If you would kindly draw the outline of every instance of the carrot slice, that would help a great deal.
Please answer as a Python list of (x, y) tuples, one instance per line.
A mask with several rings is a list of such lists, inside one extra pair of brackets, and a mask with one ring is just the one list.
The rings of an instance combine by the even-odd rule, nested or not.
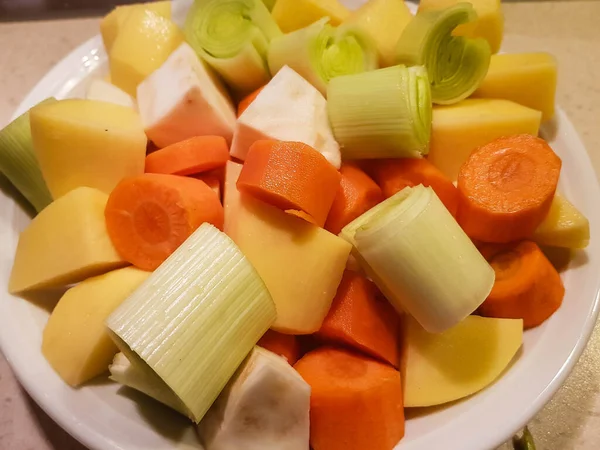
[(294, 366), (311, 388), (310, 413), (310, 445), (315, 450), (363, 450), (367, 449), (392, 450), (404, 435), (405, 422), (404, 417), (402, 387), (400, 373), (390, 366), (345, 350), (327, 347), (323, 347), (307, 354)]
[(431, 187), (452, 215), (456, 216), (458, 204), (458, 190), (454, 185), (442, 172), (426, 159), (418, 158), (404, 158), (400, 159), (392, 159), (376, 161), (372, 162), (369, 168), (374, 179), (381, 188), (385, 198), (389, 198), (406, 187), (412, 187), (422, 184), (426, 187)]
[(500, 138), (473, 151), (461, 168), (458, 176), (459, 206), (457, 220), (470, 237), (484, 242), (503, 243), (529, 238), (547, 215), (555, 193), (561, 167), (561, 160), (543, 139), (523, 134)]
[(378, 297), (378, 291), (374, 284), (363, 276), (355, 272), (346, 271), (343, 277), (329, 312), (325, 319), (321, 328), (316, 334), (320, 338), (326, 341), (348, 346), (399, 367), (400, 350), (398, 337), (400, 319), (393, 307), (383, 298)]
[(146, 158), (145, 173), (152, 173), (182, 175), (192, 175), (211, 170), (219, 167), (223, 167), (229, 159), (229, 152), (226, 140), (220, 136), (197, 136), (186, 140), (173, 144), (149, 154)]
[(117, 251), (122, 258), (141, 269), (151, 271), (155, 269), (172, 253), (204, 222), (208, 222), (221, 229), (223, 225), (223, 207), (214, 193), (205, 183), (197, 179), (163, 174), (145, 174), (127, 178), (117, 185), (110, 195), (105, 210), (105, 216), (108, 233)]
[(250, 148), (237, 183), (238, 190), (281, 209), (312, 221), (319, 226), (323, 226), (338, 190), (340, 183), (341, 175), (325, 158), (321, 153), (306, 144), (298, 142), (286, 142), (270, 140), (261, 140), (255, 142)]
[(371, 178), (354, 164), (343, 163), (340, 170), (341, 178), (339, 188), (328, 215), (325, 225), (325, 229), (335, 234), (339, 234), (343, 227), (362, 214), (373, 207), (384, 199), (380, 188)]
[(192, 177), (200, 180), (204, 182), (215, 192), (221, 202), (222, 197), (221, 193), (222, 185), (224, 178), (224, 168), (219, 168), (211, 171), (200, 174), (193, 175)]
[(239, 102), (237, 110), (237, 117), (241, 116), (241, 115), (256, 98), (264, 88), (266, 86), (262, 86), (246, 96)]
[(561, 306), (565, 290), (559, 274), (538, 246), (533, 241), (522, 241), (505, 245), (491, 244), (481, 246), (480, 251), (494, 269), (496, 277), (491, 293), (478, 310), (479, 314), (487, 317), (506, 318), (523, 318), (524, 328), (534, 327), (542, 323), (547, 319)]
[(300, 343), (295, 335), (282, 334), (272, 330), (268, 330), (261, 338), (257, 344), (257, 345), (285, 358), (286, 358), (290, 365), (294, 365), (298, 360), (300, 356)]

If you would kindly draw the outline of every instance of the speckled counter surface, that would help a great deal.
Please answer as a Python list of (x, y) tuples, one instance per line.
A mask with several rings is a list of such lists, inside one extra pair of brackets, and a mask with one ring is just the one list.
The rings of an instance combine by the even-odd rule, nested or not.
[[(505, 51), (547, 51), (553, 53), (559, 61), (558, 103), (568, 114), (582, 138), (591, 156), (596, 171), (600, 172), (600, 69), (600, 1), (556, 1), (552, 2), (513, 2), (505, 4), (506, 26)], [(45, 72), (80, 43), (97, 33), (99, 20), (94, 19), (52, 21), (0, 24), (0, 127), (4, 126), (19, 103)], [(590, 344), (567, 382), (554, 398), (530, 425), (540, 450), (600, 450), (600, 326), (597, 326)], [(0, 450), (83, 450), (82, 446), (75, 442), (38, 408), (19, 386), (0, 353)]]

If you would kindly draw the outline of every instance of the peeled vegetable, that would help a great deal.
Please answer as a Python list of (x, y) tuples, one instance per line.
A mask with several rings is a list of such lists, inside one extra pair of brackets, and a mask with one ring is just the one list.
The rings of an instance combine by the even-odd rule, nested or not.
[(492, 383), (506, 368), (521, 346), (523, 331), (522, 319), (498, 319), (469, 316), (455, 326), (440, 334), (429, 334), (413, 319), (406, 317), (403, 329), (404, 348), (402, 365), (403, 369), (404, 397), (404, 407), (422, 407), (436, 405), (454, 401), (475, 393)]
[(551, 205), (550, 210), (544, 220), (537, 228), (533, 236), (533, 240), (542, 245), (579, 249), (584, 248), (589, 244), (590, 234), (589, 221), (579, 210), (564, 197), (556, 192)]
[(335, 137), (340, 145), (343, 159), (360, 159), (420, 157), (428, 152), (432, 110), (429, 81), (425, 68), (421, 66), (407, 68), (403, 66), (395, 66), (387, 68), (353, 75), (341, 76), (333, 79), (328, 87), (328, 113)]
[(452, 32), (458, 25), (476, 20), (477, 14), (470, 3), (460, 3), (454, 6), (438, 11), (419, 11), (415, 17), (405, 28), (398, 42), (397, 49), (397, 62), (411, 66), (416, 65), (424, 65), (427, 69), (431, 86), (431, 96), (434, 103), (441, 104), (452, 104), (464, 99), (474, 92), (486, 75), (490, 62), (491, 53), (489, 45), (484, 39), (453, 36)]
[(259, 347), (255, 347), (211, 408), (199, 425), (199, 434), (206, 450), (306, 450), (309, 446), (309, 425), (310, 387), (294, 369), (282, 358)]
[(350, 14), (349, 10), (338, 0), (277, 0), (275, 5), (272, 10), (273, 17), (283, 32), (288, 33), (307, 26), (324, 17), (329, 17), (332, 25), (336, 26), (342, 23)]
[(486, 261), (438, 198), (433, 189), (419, 185), (413, 188), (408, 187), (368, 211), (345, 227), (340, 235), (352, 243), (361, 259), (363, 267), (397, 310), (409, 312), (428, 332), (441, 332), (457, 324), (476, 309), (486, 298), (494, 284), (494, 271)]
[(275, 307), (263, 282), (253, 267), (229, 238), (210, 224), (204, 223), (149, 277), (147, 281), (110, 315), (106, 323), (119, 349), (142, 370), (160, 377), (175, 395), (188, 417), (198, 424), (242, 361), (273, 322), (276, 316)]
[(282, 34), (262, 0), (195, 0), (186, 18), (184, 31), (187, 41), (197, 53), (204, 60), (216, 70), (236, 93), (244, 95), (265, 84), (271, 78), (266, 62), (267, 53), (271, 40)]
[(123, 106), (134, 108), (135, 106), (133, 98), (129, 95), (114, 85), (102, 79), (93, 79), (91, 82), (86, 93), (86, 99), (91, 100), (102, 101), (117, 104)]
[(326, 94), (329, 81), (338, 76), (359, 73), (378, 68), (378, 56), (374, 44), (369, 37), (357, 28), (352, 26), (342, 26), (335, 28), (328, 23), (329, 18), (324, 18), (309, 26), (274, 39), (271, 43), (268, 54), (268, 61), (271, 72), (276, 73), (285, 65), (291, 67), (323, 94)]

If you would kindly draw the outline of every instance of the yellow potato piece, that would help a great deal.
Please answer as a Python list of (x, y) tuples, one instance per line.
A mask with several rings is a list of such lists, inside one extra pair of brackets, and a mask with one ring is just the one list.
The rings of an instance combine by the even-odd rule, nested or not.
[(147, 139), (138, 113), (131, 108), (106, 102), (74, 99), (39, 105), (32, 109), (30, 115), (31, 129), (34, 147), (45, 181), (54, 199), (58, 198), (76, 188), (83, 186), (92, 187), (109, 194), (124, 177), (138, 175), (144, 172)]
[(433, 110), (432, 130), (428, 160), (441, 170), (450, 180), (455, 181), (461, 166), (473, 150), (500, 137), (515, 134), (538, 134), (541, 120), (541, 112), (507, 100), (485, 99), (468, 99), (453, 105), (445, 106), (435, 106)]
[(404, 384), (404, 407), (423, 407), (441, 404), (460, 399), (479, 391), (497, 379), (509, 364), (522, 344), (523, 324), (522, 319), (499, 319), (470, 316), (456, 326), (440, 334), (429, 334), (413, 319), (406, 316), (404, 326), (404, 346), (401, 364)]
[(128, 265), (117, 253), (107, 233), (104, 216), (104, 211), (108, 197), (105, 193), (86, 187), (81, 187), (55, 201), (38, 214), (20, 235), (9, 284), (9, 293), (15, 293), (42, 288), (63, 286), (81, 281), (91, 276), (98, 275)]
[(124, 22), (109, 52), (109, 58), (111, 82), (135, 98), (138, 84), (163, 64), (171, 53), (184, 41), (183, 33), (173, 22), (147, 9), (133, 9)]
[(483, 98), (496, 98), (510, 100), (525, 106), (541, 111), (543, 121), (551, 119), (554, 115), (557, 80), (557, 63), (555, 58), (547, 53), (521, 53), (519, 54), (503, 54), (493, 55), (487, 75), (473, 96)]
[(285, 34), (307, 26), (324, 17), (330, 17), (330, 24), (336, 26), (340, 24), (349, 17), (350, 11), (337, 0), (277, 0), (272, 10), (272, 16), (280, 28)]
[(590, 238), (589, 220), (573, 205), (565, 198), (561, 195), (557, 193), (554, 198), (549, 213), (534, 234), (533, 238), (538, 244), (543, 245), (576, 249), (581, 249), (588, 246)]
[(159, 1), (140, 4), (118, 6), (103, 18), (100, 24), (100, 28), (103, 41), (106, 51), (110, 51), (118, 33), (131, 12), (135, 9), (144, 9), (149, 10), (167, 19), (171, 20), (171, 1)]
[(106, 372), (110, 363), (118, 350), (106, 331), (105, 321), (115, 308), (121, 304), (151, 273), (132, 267), (127, 267), (103, 275), (88, 279), (66, 291), (54, 309), (44, 330), (42, 345), (42, 353), (53, 368), (68, 385), (78, 386)]
[[(504, 25), (504, 19), (500, 0), (470, 0), (478, 16), (476, 21), (466, 24), (461, 25), (454, 30), (453, 35), (472, 37), (480, 37), (486, 39), (490, 45), (492, 53), (497, 53), (500, 49), (503, 37)], [(419, 4), (419, 11), (441, 9), (450, 7), (464, 0), (421, 0)]]
[(242, 166), (229, 161), (226, 170), (225, 201), (225, 225), (224, 230), (238, 246), (255, 268), (265, 283), (277, 308), (277, 318), (272, 328), (279, 332), (295, 334), (310, 334), (318, 330), (328, 312), (342, 277), (351, 248), (349, 243), (323, 229), (268, 205), (245, 196), (241, 197), (235, 185)]

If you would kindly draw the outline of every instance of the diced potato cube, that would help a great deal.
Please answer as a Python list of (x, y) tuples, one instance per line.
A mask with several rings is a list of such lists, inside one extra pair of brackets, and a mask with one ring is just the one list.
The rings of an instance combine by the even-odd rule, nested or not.
[(554, 198), (549, 213), (534, 234), (533, 238), (538, 244), (550, 246), (578, 249), (585, 248), (589, 244), (590, 234), (589, 221), (581, 212), (564, 197), (557, 193)]
[(277, 0), (272, 10), (272, 15), (282, 32), (287, 33), (308, 26), (323, 17), (329, 17), (331, 25), (337, 26), (350, 16), (350, 11), (341, 3), (337, 0)]

